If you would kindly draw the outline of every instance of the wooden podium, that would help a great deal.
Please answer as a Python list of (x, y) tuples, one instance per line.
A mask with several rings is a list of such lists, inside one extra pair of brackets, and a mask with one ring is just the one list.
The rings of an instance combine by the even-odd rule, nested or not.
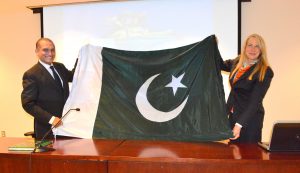
[(64, 173), (68, 172), (77, 173), (119, 173), (166, 173), (176, 172), (203, 173), (249, 173), (247, 172), (256, 173), (268, 172), (277, 173), (282, 172), (286, 173), (293, 172), (300, 172), (300, 152), (287, 153), (287, 152), (269, 153), (260, 148), (255, 144), (250, 144), (228, 145), (223, 143), (211, 142), (182, 142), (160, 141), (126, 140), (77, 139), (60, 139), (54, 142), (55, 151), (40, 153), (22, 152), (8, 151), (8, 147), (15, 144), (26, 140), (26, 138), (0, 138), (0, 173), (14, 172), (21, 173)]

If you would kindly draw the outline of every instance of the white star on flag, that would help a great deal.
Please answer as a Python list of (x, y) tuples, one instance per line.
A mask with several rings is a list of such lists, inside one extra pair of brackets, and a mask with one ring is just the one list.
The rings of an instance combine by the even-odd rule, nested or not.
[(181, 76), (177, 77), (177, 78), (172, 75), (172, 81), (164, 87), (172, 87), (174, 95), (174, 97), (176, 93), (178, 88), (187, 88), (186, 86), (181, 83), (181, 81), (184, 75), (184, 72)]

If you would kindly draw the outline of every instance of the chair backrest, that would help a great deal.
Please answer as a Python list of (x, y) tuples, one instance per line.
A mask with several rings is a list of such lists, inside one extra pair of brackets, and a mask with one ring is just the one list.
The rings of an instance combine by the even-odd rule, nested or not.
[(24, 136), (32, 136), (30, 137), (35, 138), (35, 134), (34, 131), (31, 131), (24, 133)]

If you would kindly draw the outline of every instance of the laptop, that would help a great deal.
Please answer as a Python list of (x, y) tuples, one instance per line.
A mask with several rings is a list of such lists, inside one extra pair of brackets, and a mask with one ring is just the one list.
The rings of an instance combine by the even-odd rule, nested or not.
[(276, 151), (299, 151), (300, 153), (300, 122), (278, 122), (274, 124), (271, 136), (270, 141), (269, 143), (263, 142), (259, 142), (258, 145), (264, 149), (271, 152)]

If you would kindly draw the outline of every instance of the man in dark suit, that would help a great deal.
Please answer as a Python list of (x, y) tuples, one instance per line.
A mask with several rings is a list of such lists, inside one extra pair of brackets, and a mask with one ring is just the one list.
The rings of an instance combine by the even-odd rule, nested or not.
[[(55, 51), (55, 46), (52, 40), (45, 38), (40, 38), (36, 43), (36, 48), (35, 52), (38, 59), (38, 63), (25, 72), (23, 76), (23, 90), (21, 96), (22, 105), (25, 111), (34, 117), (34, 131), (36, 139), (41, 139), (51, 128), (51, 126), (59, 126), (60, 118), (61, 118), (64, 105), (69, 95), (69, 89), (68, 82), (72, 81), (74, 72), (76, 65), (72, 71), (69, 71), (62, 63), (54, 62), (56, 52)], [(53, 138), (53, 133), (51, 132), (47, 138)]]

